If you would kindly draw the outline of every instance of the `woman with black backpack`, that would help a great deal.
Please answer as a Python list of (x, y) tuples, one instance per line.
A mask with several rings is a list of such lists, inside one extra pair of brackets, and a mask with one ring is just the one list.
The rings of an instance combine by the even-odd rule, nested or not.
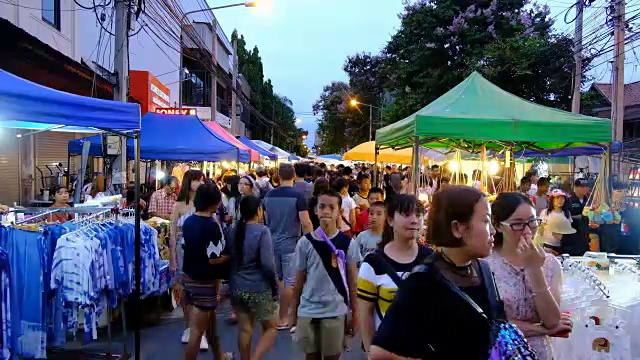
[(436, 193), (433, 198), (429, 213), (427, 236), (430, 243), (443, 249), (439, 252), (432, 254), (403, 281), (373, 340), (369, 355), (371, 360), (387, 360), (403, 358), (418, 359), (461, 359), (470, 360), (503, 359), (537, 359), (519, 330), (505, 321), (504, 306), (498, 295), (491, 271), (484, 258), (491, 254), (495, 230), (492, 225), (490, 204), (483, 192), (471, 187), (453, 185)]

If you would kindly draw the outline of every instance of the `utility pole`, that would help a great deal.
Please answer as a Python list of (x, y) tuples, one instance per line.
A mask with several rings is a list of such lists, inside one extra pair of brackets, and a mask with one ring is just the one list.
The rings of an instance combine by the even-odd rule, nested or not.
[(369, 141), (372, 141), (372, 136), (373, 118), (373, 107), (371, 106), (369, 106), (370, 113), (369, 116)]
[[(127, 102), (128, 98), (129, 82), (129, 71), (128, 56), (129, 46), (128, 42), (129, 20), (129, 4), (124, 0), (115, 0), (115, 37), (114, 70), (116, 74), (117, 83), (114, 89), (114, 101)], [(111, 181), (112, 185), (119, 185), (126, 184), (127, 170), (127, 138), (120, 136), (120, 153), (113, 165)]]
[(574, 54), (575, 64), (572, 103), (571, 111), (575, 113), (580, 113), (581, 95), (582, 65), (583, 19), (583, 8), (584, 4), (582, 0), (578, 0), (576, 3), (576, 15), (574, 39)]
[[(126, 0), (115, 0), (115, 26), (114, 33), (115, 41), (114, 68), (117, 78), (117, 82), (114, 92), (114, 101), (127, 102), (129, 89), (129, 34), (131, 18), (130, 3)], [(140, 329), (140, 316), (139, 309), (141, 309), (140, 290), (141, 269), (140, 254), (140, 241), (139, 237), (140, 227), (140, 212), (136, 210), (135, 229), (135, 273), (136, 285), (133, 294), (133, 301), (134, 307), (137, 311), (134, 315), (134, 350), (133, 359), (140, 359), (140, 344), (141, 340)], [(113, 165), (112, 184), (122, 184), (121, 190), (123, 195), (126, 188), (127, 179), (127, 138), (121, 135), (120, 139), (121, 149), (120, 154)], [(137, 208), (140, 201), (140, 168), (134, 168), (135, 190), (135, 202)], [(139, 164), (139, 137), (134, 140), (136, 150), (136, 164)]]
[(613, 0), (614, 10), (614, 48), (613, 71), (612, 94), (612, 109), (613, 137), (614, 141), (623, 141), (624, 101), (624, 86), (625, 34), (625, 0)]
[(275, 118), (275, 99), (272, 99), (272, 115), (271, 122), (272, 120), (270, 143), (273, 147), (274, 137)]
[[(240, 125), (238, 120), (237, 122), (237, 100), (236, 96), (237, 86), (238, 68), (237, 45), (237, 39), (232, 41), (233, 55), (232, 84), (231, 111), (232, 131), (235, 135), (240, 133)], [(235, 129), (239, 129), (236, 132)]]
[(212, 40), (212, 53), (211, 51), (213, 71), (211, 73), (211, 121), (217, 121), (217, 78), (216, 73), (218, 64), (216, 55), (217, 53), (217, 20), (214, 15), (212, 10)]

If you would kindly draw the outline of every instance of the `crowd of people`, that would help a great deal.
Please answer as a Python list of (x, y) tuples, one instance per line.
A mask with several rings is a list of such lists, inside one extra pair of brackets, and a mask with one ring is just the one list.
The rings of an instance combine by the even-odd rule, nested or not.
[[(538, 186), (533, 194), (523, 187), (517, 192), (500, 194), (491, 205), (484, 193), (473, 186), (453, 185), (443, 182), (435, 167), (425, 180), (435, 191), (430, 205), (425, 245), (418, 235), (423, 226), (424, 206), (415, 196), (405, 193), (411, 169), (385, 168), (381, 187), (371, 187), (372, 174), (368, 168), (328, 168), (320, 164), (281, 164), (277, 170), (261, 168), (242, 175), (231, 172), (210, 180), (199, 170), (188, 170), (182, 179), (165, 178), (164, 187), (149, 198), (149, 213), (172, 220), (170, 269), (175, 273), (174, 294), (185, 313), (185, 359), (195, 359), (199, 350), (211, 348), (219, 360), (232, 356), (221, 348), (216, 332), (216, 311), (222, 302), (230, 301), (238, 328), (237, 350), (241, 359), (261, 359), (272, 347), (279, 331), (288, 331), (306, 359), (338, 359), (352, 336), (359, 332), (362, 348), (371, 359), (486, 359), (490, 353), (517, 351), (521, 359), (554, 359), (549, 336), (563, 336), (572, 329), (571, 315), (560, 313), (561, 270), (554, 254), (570, 231), (554, 219), (570, 220), (574, 211), (568, 196), (553, 191), (547, 200), (544, 178), (527, 177), (529, 184)], [(252, 348), (254, 322), (261, 325), (261, 337)], [(510, 334), (507, 346), (495, 336), (503, 333)], [(580, 183), (576, 183), (576, 198), (581, 199)], [(465, 339), (465, 346), (459, 346), (459, 339)]]
[[(427, 222), (426, 242), (419, 238), (425, 211), (423, 203), (406, 191), (411, 169), (387, 167), (382, 175), (382, 187), (372, 187), (372, 172), (365, 167), (328, 167), (323, 164), (282, 164), (276, 169), (261, 168), (242, 175), (230, 171), (215, 179), (208, 179), (201, 170), (187, 170), (181, 179), (170, 177), (162, 179), (162, 187), (147, 198), (149, 215), (170, 220), (170, 269), (173, 275), (173, 296), (184, 312), (186, 326), (182, 336), (187, 360), (196, 359), (199, 350), (212, 349), (215, 359), (231, 359), (231, 353), (221, 347), (216, 328), (217, 308), (228, 300), (234, 309), (230, 317), (238, 326), (237, 350), (242, 360), (261, 360), (271, 349), (280, 330), (290, 332), (297, 348), (309, 359), (338, 359), (356, 332), (369, 359), (489, 359), (553, 359), (552, 336), (567, 336), (573, 325), (569, 314), (560, 312), (561, 267), (555, 255), (583, 240), (571, 238), (581, 231), (581, 215), (589, 187), (578, 179), (570, 196), (558, 190), (549, 192), (548, 181), (531, 173), (522, 179), (519, 191), (500, 193), (492, 203), (476, 186), (452, 185), (444, 181), (437, 167), (431, 168), (424, 181), (433, 191)], [(255, 322), (262, 326), (258, 344), (251, 346)], [(61, 205), (66, 202), (63, 193), (55, 195)]]

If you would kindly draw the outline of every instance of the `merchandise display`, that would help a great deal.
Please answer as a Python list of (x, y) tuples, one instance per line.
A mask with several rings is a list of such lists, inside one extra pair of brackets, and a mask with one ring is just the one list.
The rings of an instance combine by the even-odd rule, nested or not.
[(633, 360), (640, 359), (640, 338), (636, 335), (640, 329), (640, 271), (633, 260), (610, 260), (609, 270), (596, 270), (588, 265), (594, 261), (603, 260), (592, 257), (562, 258), (564, 281), (561, 310), (571, 313), (574, 325), (572, 334), (567, 338), (554, 338), (555, 356), (559, 359), (606, 359)]
[[(135, 291), (135, 226), (131, 219), (114, 217), (111, 209), (69, 208), (64, 211), (75, 212), (76, 219), (62, 224), (34, 223), (0, 227), (0, 256), (6, 250), (7, 265), (0, 262), (10, 275), (2, 294), (10, 297), (11, 311), (5, 312), (11, 319), (3, 319), (8, 335), (1, 344), (6, 348), (11, 346), (12, 354), (28, 358), (46, 359), (48, 346), (62, 346), (82, 329), (82, 343), (87, 343), (98, 338), (99, 319), (104, 313), (109, 314), (108, 323), (113, 309), (120, 307), (122, 312), (123, 299)], [(141, 250), (141, 278), (140, 285), (142, 298), (160, 293), (168, 288), (168, 262), (161, 260), (157, 244), (158, 233), (154, 228), (143, 223), (140, 230)], [(34, 216), (25, 221), (36, 221), (44, 216)]]

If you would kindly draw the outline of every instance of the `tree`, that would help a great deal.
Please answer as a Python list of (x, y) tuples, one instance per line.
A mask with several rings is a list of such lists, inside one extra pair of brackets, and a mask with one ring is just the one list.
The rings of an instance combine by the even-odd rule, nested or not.
[[(323, 154), (342, 153), (350, 146), (355, 146), (364, 135), (360, 120), (361, 114), (355, 112), (348, 108), (348, 104), (353, 95), (349, 85), (343, 82), (332, 82), (331, 84), (324, 87), (320, 97), (313, 106), (313, 112), (322, 114), (317, 125), (322, 138), (322, 143), (318, 153)], [(368, 135), (368, 127), (366, 130)]]
[[(263, 117), (252, 111), (249, 126), (253, 139), (260, 139), (267, 142), (271, 142), (271, 136), (273, 131), (274, 145), (287, 150), (293, 150), (296, 144), (295, 140), (299, 135), (295, 123), (295, 113), (292, 108), (292, 103), (288, 98), (276, 94), (270, 78), (265, 81), (262, 63), (259, 50), (256, 45), (250, 52), (246, 47), (246, 41), (243, 35), (239, 36), (237, 30), (234, 30), (231, 37), (232, 41), (237, 41), (237, 51), (239, 72), (244, 75), (251, 89), (250, 103)], [(266, 122), (262, 117), (267, 118)]]
[(430, 1), (421, 0), (408, 3), (400, 16), (402, 25), (384, 49), (383, 77), (388, 80), (384, 87), (394, 93), (395, 103), (386, 109), (385, 118), (391, 123), (407, 116), (425, 106), (460, 82), (473, 71), (477, 70), (498, 86), (521, 97), (546, 105), (562, 108), (568, 108), (570, 100), (573, 54), (571, 40), (565, 36), (554, 35), (548, 7), (535, 4), (529, 7), (528, 0), (494, 0), (481, 2), (468, 0), (442, 0)]

